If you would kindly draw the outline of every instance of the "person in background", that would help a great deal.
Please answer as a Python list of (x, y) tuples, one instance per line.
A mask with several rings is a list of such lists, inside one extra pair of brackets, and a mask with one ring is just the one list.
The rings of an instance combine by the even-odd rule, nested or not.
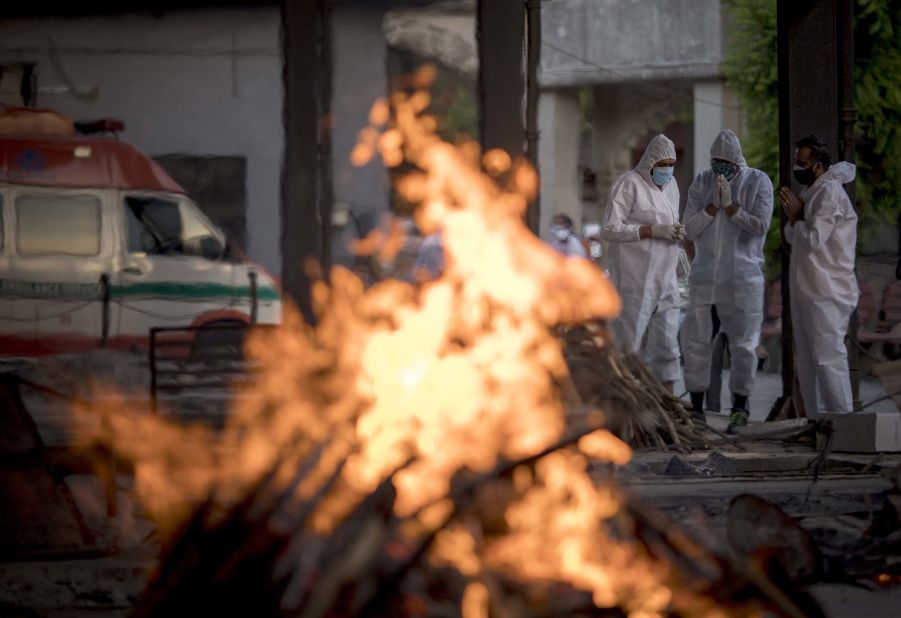
[(445, 260), (442, 231), (437, 230), (422, 239), (414, 262), (407, 280), (413, 283), (424, 283), (439, 278), (445, 270)]
[(553, 217), (551, 228), (551, 239), (549, 243), (552, 247), (560, 253), (566, 256), (573, 256), (587, 258), (588, 253), (581, 239), (575, 233), (572, 219), (567, 214), (558, 214)]
[(831, 156), (825, 145), (812, 135), (796, 142), (794, 177), (804, 187), (799, 196), (786, 186), (779, 190), (780, 201), (790, 221), (784, 229), (785, 239), (791, 246), (789, 277), (792, 321), (798, 379), (806, 415), (814, 419), (821, 414), (851, 413), (853, 405), (845, 339), (850, 317), (856, 306), (859, 292), (855, 271), (855, 256), (858, 218), (843, 185), (855, 179), (855, 166), (847, 162), (831, 164)]
[(610, 276), (622, 299), (622, 312), (613, 325), (614, 336), (626, 352), (640, 352), (655, 376), (671, 391), (680, 371), (678, 339), (679, 315), (679, 290), (677, 280), (678, 246), (684, 237), (684, 228), (679, 222), (679, 189), (673, 177), (676, 154), (674, 142), (660, 133), (650, 141), (638, 165), (616, 179), (609, 195), (602, 228), (602, 238), (608, 242), (608, 268)]
[[(749, 415), (748, 400), (754, 385), (758, 361), (756, 352), (763, 318), (764, 272), (764, 246), (773, 211), (773, 190), (771, 181), (764, 172), (747, 166), (737, 136), (727, 128), (716, 137), (710, 149), (710, 168), (697, 175), (690, 188), (683, 220), (688, 239), (694, 241), (696, 255), (691, 269), (689, 308), (681, 331), (685, 385), (690, 394), (695, 416), (704, 419), (704, 398), (710, 384), (714, 337), (720, 329), (728, 343), (731, 361), (729, 384), (732, 395), (730, 428), (747, 425)], [(715, 328), (714, 314), (717, 318), (719, 328)]]

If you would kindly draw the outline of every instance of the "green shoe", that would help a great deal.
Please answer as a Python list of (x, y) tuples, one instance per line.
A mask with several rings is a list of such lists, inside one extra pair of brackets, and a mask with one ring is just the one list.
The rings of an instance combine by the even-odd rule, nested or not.
[(733, 408), (730, 416), (729, 423), (727, 427), (727, 432), (732, 432), (733, 428), (747, 426), (749, 417), (748, 411), (738, 408)]

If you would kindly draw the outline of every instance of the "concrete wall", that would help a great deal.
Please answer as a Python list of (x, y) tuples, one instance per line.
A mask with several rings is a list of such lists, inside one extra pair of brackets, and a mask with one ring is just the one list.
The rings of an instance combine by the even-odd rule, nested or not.
[(643, 152), (649, 138), (660, 132), (667, 133), (681, 152), (675, 168), (675, 175), (684, 203), (688, 187), (694, 175), (693, 141), (690, 136), (679, 135), (672, 132), (673, 125), (684, 125), (691, 122), (692, 96), (691, 82), (646, 82), (639, 84), (605, 85), (595, 87), (591, 146), (592, 158), (591, 167), (597, 171), (598, 201), (605, 204), (611, 186), (617, 176), (635, 166), (636, 155)]
[(704, 80), (694, 83), (694, 144), (694, 174), (696, 175), (709, 167), (709, 153), (710, 145), (721, 130), (728, 128), (732, 130), (741, 138), (744, 133), (744, 118), (739, 105), (735, 97), (722, 80)]
[(580, 129), (581, 111), (577, 89), (562, 89), (542, 92), (539, 99), (538, 121), (539, 127), (539, 164), (541, 180), (540, 191), (540, 235), (546, 238), (553, 215), (561, 213), (569, 215), (578, 230), (582, 219), (582, 208), (579, 194), (578, 161), (580, 142)]
[(719, 64), (722, 57), (720, 0), (560, 0), (542, 3), (542, 35), (543, 39), (540, 80), (545, 87), (579, 86), (651, 79), (663, 80), (712, 78), (719, 75)]
[(457, 5), (443, 5), (415, 8), (401, 8), (388, 11), (385, 16), (384, 29), (387, 41), (394, 48), (413, 52), (421, 56), (433, 58), (441, 63), (473, 78), (477, 77), (479, 64), (476, 37), (475, 6), (461, 3)]
[(274, 272), (279, 272), (279, 184), (282, 155), (282, 96), (279, 36), (280, 16), (276, 8), (179, 11), (156, 17), (144, 14), (59, 20), (0, 20), (0, 62), (28, 61), (38, 64), (38, 105), (52, 108), (78, 119), (113, 117), (124, 121), (127, 128), (122, 136), (152, 156), (179, 153), (198, 155), (235, 155), (247, 157), (247, 249), (250, 257)]
[(724, 89), (722, 82), (715, 80), (698, 81), (694, 85), (694, 141), (699, 146), (695, 149), (694, 164), (694, 170), (695, 176), (709, 165), (709, 147), (724, 125), (724, 111), (723, 107)]
[[(362, 168), (350, 165), (350, 154), (357, 141), (359, 131), (368, 125), (368, 113), (374, 101), (387, 95), (387, 46), (382, 29), (384, 9), (356, 7), (337, 7), (333, 14), (334, 75), (332, 104), (333, 130), (333, 153), (336, 212), (349, 211), (365, 227), (379, 220), (379, 214), (388, 211), (389, 182), (387, 173), (378, 156)], [(349, 263), (350, 257), (346, 249), (347, 243), (358, 231), (350, 224), (337, 236), (333, 251), (337, 263)]]
[[(153, 156), (171, 154), (242, 156), (247, 158), (247, 248), (250, 256), (274, 272), (280, 271), (278, 214), (283, 143), (281, 65), (279, 38), (280, 17), (276, 8), (177, 11), (157, 17), (142, 14), (63, 20), (0, 20), (0, 62), (35, 62), (38, 66), (38, 103), (83, 120), (106, 116), (122, 119), (127, 127), (123, 136)], [(560, 85), (596, 84), (590, 167), (598, 172), (598, 201), (603, 204), (612, 177), (631, 167), (632, 151), (652, 127), (661, 129), (680, 115), (704, 117), (702, 142), (718, 127), (712, 118), (720, 111), (697, 107), (704, 85), (693, 91), (693, 81), (716, 79), (722, 49), (719, 0), (568, 0), (543, 3), (542, 83), (549, 89), (542, 95), (539, 109), (542, 231), (555, 212), (567, 212), (578, 222), (582, 212), (578, 171), (581, 117), (576, 88), (550, 88)], [(387, 49), (383, 30), (384, 8), (337, 6), (334, 12), (333, 148), (336, 209), (373, 222), (388, 208), (388, 178), (378, 161), (360, 169), (348, 165), (348, 157), (373, 100), (386, 94)], [(677, 167), (683, 189), (705, 157), (709, 142), (696, 149), (698, 156)], [(467, 17), (453, 13), (456, 35), (469, 29), (460, 25)], [(664, 75), (666, 80), (646, 81)]]

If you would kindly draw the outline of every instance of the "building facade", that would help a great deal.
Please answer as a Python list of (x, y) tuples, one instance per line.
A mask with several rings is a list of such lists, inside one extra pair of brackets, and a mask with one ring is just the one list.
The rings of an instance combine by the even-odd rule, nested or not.
[[(0, 19), (0, 102), (52, 108), (76, 119), (117, 118), (127, 125), (122, 137), (156, 158), (238, 242), (248, 256), (277, 275), (280, 269), (280, 181), (283, 170), (283, 102), (280, 11), (276, 5), (249, 8), (213, 8), (58, 19)], [(660, 130), (672, 135), (678, 149), (677, 179), (684, 188), (707, 163), (707, 147), (724, 126), (741, 131), (739, 108), (726, 89), (720, 70), (724, 31), (719, 0), (545, 0), (542, 4), (541, 94), (539, 108), (542, 232), (554, 214), (563, 212), (584, 223), (599, 222), (611, 179), (632, 166), (648, 138)], [(452, 132), (475, 130), (474, 109), (477, 68), (474, 1), (425, 5), (421, 3), (336, 3), (333, 15), (332, 129), (336, 224), (335, 261), (349, 261), (344, 241), (369, 231), (391, 207), (389, 176), (377, 160), (359, 169), (350, 165), (350, 154), (373, 101), (387, 94), (399, 69), (416, 61), (435, 61), (444, 77), (442, 99)]]

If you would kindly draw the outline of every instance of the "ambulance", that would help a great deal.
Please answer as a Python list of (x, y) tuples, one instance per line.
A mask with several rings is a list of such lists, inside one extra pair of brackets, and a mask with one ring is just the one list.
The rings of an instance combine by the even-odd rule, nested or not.
[(150, 328), (278, 323), (281, 313), (280, 295), (272, 278), (260, 267), (238, 258), (222, 230), (203, 214), (181, 186), (147, 155), (125, 141), (100, 135), (122, 130), (122, 124), (112, 120), (80, 124), (49, 110), (0, 108), (0, 357), (26, 357), (109, 348), (147, 346)]

